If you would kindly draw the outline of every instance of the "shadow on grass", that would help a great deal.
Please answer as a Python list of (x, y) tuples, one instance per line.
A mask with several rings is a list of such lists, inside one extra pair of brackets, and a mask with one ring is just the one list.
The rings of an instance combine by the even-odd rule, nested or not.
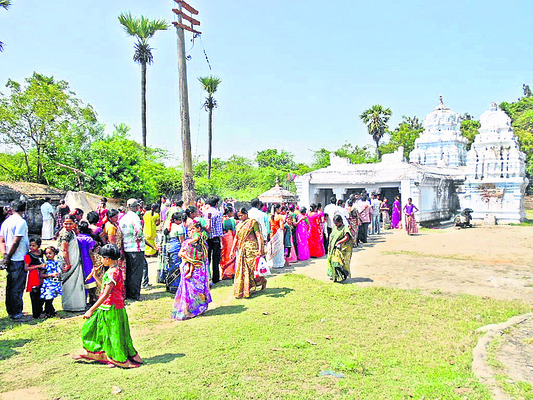
[(243, 305), (229, 305), (227, 306), (220, 306), (216, 308), (212, 309), (208, 309), (204, 314), (206, 316), (225, 315), (242, 313), (248, 309)]
[(258, 294), (261, 295), (268, 297), (278, 298), (283, 297), (290, 293), (294, 291), (294, 289), (284, 287), (280, 288), (268, 288), (268, 287), (264, 290), (259, 292)]
[(0, 340), (0, 360), (5, 360), (19, 353), (15, 349), (23, 346), (31, 341), (30, 339), (20, 339), (16, 340)]
[(163, 354), (148, 358), (144, 358), (144, 363), (147, 364), (157, 364), (168, 363), (176, 359), (177, 358), (185, 357), (185, 354), (179, 353), (166, 353), (164, 354)]
[(165, 290), (165, 286), (157, 286), (153, 289), (149, 290), (143, 290), (141, 294), (140, 299), (139, 301), (152, 300), (156, 300), (165, 297), (170, 297), (174, 298), (175, 296), (175, 292), (174, 294), (169, 292)]

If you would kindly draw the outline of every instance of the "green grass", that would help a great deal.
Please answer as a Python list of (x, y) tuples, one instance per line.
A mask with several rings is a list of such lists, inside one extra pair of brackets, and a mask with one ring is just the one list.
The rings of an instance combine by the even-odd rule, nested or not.
[(533, 210), (527, 210), (527, 209), (525, 210), (526, 216), (526, 220), (520, 223), (515, 224), (511, 224), (509, 225), (516, 226), (533, 226)]
[[(471, 371), (472, 351), (479, 337), (475, 329), (486, 324), (499, 322), (530, 310), (527, 305), (517, 302), (499, 301), (471, 296), (432, 296), (413, 291), (324, 283), (299, 275), (288, 274), (272, 278), (266, 291), (246, 300), (234, 300), (229, 282), (212, 290), (215, 305), (205, 315), (185, 322), (173, 322), (169, 319), (173, 298), (160, 290), (150, 291), (145, 300), (127, 306), (134, 343), (147, 364), (135, 370), (110, 369), (102, 365), (75, 363), (69, 356), (80, 349), (81, 319), (55, 319), (32, 323), (13, 324), (0, 314), (0, 392), (26, 387), (40, 387), (50, 398), (73, 399), (99, 399), (116, 397), (122, 399), (332, 399), (340, 398), (357, 399), (461, 399), (468, 392), (468, 399), (491, 399), (488, 389), (476, 380)], [(344, 379), (319, 375), (324, 369), (344, 374)], [(114, 384), (123, 390), (117, 397), (110, 394)]]

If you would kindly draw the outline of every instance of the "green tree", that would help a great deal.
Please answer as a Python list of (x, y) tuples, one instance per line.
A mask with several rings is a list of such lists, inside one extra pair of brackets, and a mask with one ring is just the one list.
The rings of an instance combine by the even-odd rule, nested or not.
[(156, 150), (146, 148), (130, 138), (128, 132), (129, 128), (123, 125), (118, 125), (112, 134), (92, 144), (86, 156), (84, 170), (90, 178), (90, 186), (92, 191), (97, 194), (111, 197), (124, 198), (132, 197), (143, 198), (150, 200), (158, 196), (157, 188), (160, 177), (164, 172), (166, 168), (162, 162), (162, 153)]
[(402, 122), (391, 132), (387, 132), (390, 136), (390, 140), (386, 143), (380, 146), (380, 152), (383, 154), (392, 153), (396, 151), (399, 147), (403, 147), (403, 154), (405, 159), (409, 160), (409, 155), (414, 148), (415, 141), (424, 130), (422, 125), (416, 116), (412, 117), (402, 116)]
[(134, 17), (129, 13), (123, 13), (118, 16), (119, 21), (128, 35), (133, 37), (137, 40), (134, 46), (135, 50), (133, 60), (141, 65), (141, 106), (142, 128), (142, 138), (144, 149), (147, 145), (146, 103), (146, 70), (147, 64), (153, 64), (153, 58), (152, 49), (148, 43), (148, 39), (152, 38), (157, 31), (169, 29), (166, 21), (161, 19), (152, 20), (143, 16), (139, 18)]
[[(6, 10), (10, 7), (11, 3), (11, 1), (9, 0), (0, 0), (0, 7)], [(0, 43), (0, 52), (3, 52), (4, 44), (1, 40)]]
[(345, 143), (343, 146), (334, 152), (338, 157), (348, 158), (351, 163), (355, 164), (370, 163), (375, 162), (378, 160), (372, 156), (366, 147), (353, 146), (353, 145), (349, 143)]
[(514, 132), (519, 141), (521, 151), (525, 153), (526, 157), (526, 167), (529, 178), (533, 175), (533, 97), (525, 93), (526, 95), (515, 102), (511, 103), (504, 102), (499, 105), (507, 114), (511, 119)]
[(468, 139), (467, 150), (470, 150), (471, 146), (475, 139), (475, 136), (479, 133), (480, 123), (479, 121), (475, 120), (468, 114), (464, 114), (462, 118), (460, 127), (461, 135)]
[(260, 168), (270, 167), (279, 169), (284, 171), (288, 171), (295, 168), (296, 165), (294, 160), (294, 156), (290, 153), (284, 150), (279, 151), (279, 153), (277, 149), (269, 149), (257, 152), (255, 160)]
[(212, 76), (207, 76), (205, 77), (200, 77), (198, 78), (201, 83), (203, 88), (208, 94), (206, 100), (203, 105), (204, 109), (208, 112), (208, 163), (207, 178), (210, 179), (211, 177), (212, 146), (212, 117), (213, 109), (217, 107), (217, 103), (213, 96), (221, 82), (220, 78)]
[[(53, 158), (56, 144), (62, 140), (61, 136), (75, 129), (82, 131), (88, 135), (99, 130), (95, 113), (90, 105), (86, 105), (70, 91), (68, 83), (64, 81), (57, 81), (52, 77), (34, 73), (31, 77), (26, 79), (26, 86), (9, 79), (6, 86), (11, 92), (9, 96), (1, 96), (0, 101), (0, 140), (21, 150), (24, 155), (24, 162), (26, 166), (26, 179), (43, 183), (44, 164), (47, 156)], [(31, 157), (35, 158), (34, 171), (32, 167)]]
[(313, 163), (311, 167), (314, 170), (324, 168), (330, 165), (330, 157), (331, 151), (328, 150), (324, 148), (322, 148), (314, 152), (313, 157)]
[(385, 108), (381, 105), (378, 104), (373, 106), (369, 109), (363, 112), (360, 116), (362, 120), (367, 126), (368, 132), (372, 137), (376, 145), (376, 156), (379, 161), (380, 155), (379, 143), (385, 134), (388, 128), (387, 123), (391, 116), (392, 112), (389, 108)]

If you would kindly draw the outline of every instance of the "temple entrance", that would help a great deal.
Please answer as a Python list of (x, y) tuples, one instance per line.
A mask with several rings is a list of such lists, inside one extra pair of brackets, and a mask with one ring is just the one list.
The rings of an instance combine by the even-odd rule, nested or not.
[(381, 200), (383, 201), (384, 198), (387, 198), (389, 204), (392, 204), (396, 196), (400, 196), (400, 192), (398, 187), (390, 187), (386, 188), (380, 188)]

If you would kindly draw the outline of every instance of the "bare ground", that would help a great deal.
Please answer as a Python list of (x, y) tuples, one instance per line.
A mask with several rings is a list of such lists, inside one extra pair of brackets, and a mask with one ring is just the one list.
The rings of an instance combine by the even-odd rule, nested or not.
[[(506, 300), (521, 300), (533, 306), (533, 243), (530, 239), (533, 234), (533, 227), (523, 226), (495, 226), (464, 229), (447, 228), (422, 230), (418, 235), (408, 236), (404, 230), (385, 231), (382, 235), (370, 236), (369, 243), (354, 249), (351, 265), (352, 278), (346, 282), (363, 287), (372, 285), (456, 294), (462, 293)], [(298, 263), (279, 271), (301, 273), (319, 280), (329, 280), (326, 274), (326, 259), (325, 257), (302, 263)]]

